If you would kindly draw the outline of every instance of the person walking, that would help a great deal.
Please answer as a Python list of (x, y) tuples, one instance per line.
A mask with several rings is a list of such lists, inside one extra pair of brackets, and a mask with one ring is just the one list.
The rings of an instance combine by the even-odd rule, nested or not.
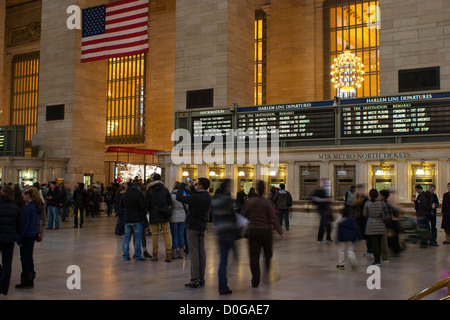
[(337, 226), (338, 255), (338, 262), (337, 269), (344, 270), (345, 266), (346, 259), (348, 260), (351, 266), (352, 271), (357, 271), (357, 260), (354, 251), (354, 246), (355, 242), (363, 239), (361, 232), (355, 221), (351, 216), (352, 210), (350, 206), (345, 206), (342, 212), (342, 219), (336, 222)]
[(419, 228), (421, 243), (421, 248), (427, 248), (431, 243), (431, 235), (430, 220), (432, 213), (432, 194), (428, 191), (424, 191), (420, 199), (417, 214), (417, 220)]
[(40, 228), (40, 221), (43, 211), (41, 200), (38, 190), (34, 188), (26, 188), (23, 192), (23, 198), (26, 203), (23, 213), (23, 227), (21, 232), (18, 237), (17, 243), (20, 248), (20, 257), (22, 268), (22, 272), (20, 278), (21, 283), (14, 287), (21, 289), (26, 288), (34, 288), (34, 280), (36, 275), (33, 256), (34, 246), (38, 232)]
[(172, 259), (180, 258), (184, 258), (184, 254), (185, 246), (184, 236), (186, 224), (186, 210), (183, 203), (176, 200), (176, 195), (181, 184), (178, 180), (175, 184), (171, 193), (172, 201), (172, 215), (170, 219), (170, 228), (172, 239)]
[(230, 250), (235, 253), (235, 257), (237, 258), (237, 253), (235, 245), (235, 241), (241, 237), (241, 229), (239, 228), (236, 214), (231, 196), (231, 179), (226, 179), (221, 183), (220, 191), (212, 201), (212, 208), (211, 212), (214, 218), (214, 225), (217, 231), (220, 259), (218, 271), (218, 290), (221, 295), (229, 294), (233, 293), (228, 286), (227, 274), (228, 256)]
[(257, 181), (257, 196), (253, 197), (246, 202), (241, 212), (243, 216), (249, 220), (248, 233), (250, 257), (250, 266), (252, 277), (251, 284), (253, 288), (257, 288), (260, 283), (261, 274), (260, 267), (260, 261), (261, 248), (263, 248), (265, 260), (265, 271), (268, 276), (269, 275), (271, 259), (273, 255), (273, 239), (272, 230), (275, 229), (278, 234), (284, 239), (284, 233), (277, 218), (274, 214), (274, 209), (270, 201), (264, 197), (265, 189), (264, 181)]
[(277, 214), (280, 225), (282, 227), (283, 218), (284, 218), (286, 231), (289, 231), (289, 216), (290, 206), (291, 208), (293, 204), (292, 202), (292, 198), (291, 194), (287, 191), (285, 189), (285, 184), (280, 184), (280, 190), (274, 195), (273, 200), (277, 209)]
[(106, 189), (106, 191), (104, 194), (104, 198), (107, 208), (107, 216), (110, 217), (114, 208), (114, 198), (115, 194), (112, 186), (108, 186)]
[(142, 239), (143, 225), (145, 225), (146, 215), (146, 211), (144, 197), (142, 193), (139, 189), (140, 185), (139, 183), (134, 183), (128, 191), (122, 195), (121, 206), (125, 211), (124, 219), (125, 227), (125, 233), (123, 245), (123, 256), (124, 260), (128, 261), (130, 260), (129, 253), (129, 246), (132, 232), (133, 232), (134, 244), (134, 259), (137, 261), (145, 261), (146, 259), (142, 257), (141, 244), (142, 246)]
[(46, 200), (48, 201), (48, 225), (47, 229), (53, 229), (54, 224), (54, 230), (58, 230), (59, 226), (60, 208), (62, 207), (64, 200), (64, 195), (60, 189), (57, 186), (55, 181), (50, 181), (50, 188), (46, 196)]
[(8, 294), (12, 270), (12, 265), (14, 246), (22, 229), (22, 211), (14, 202), (14, 192), (13, 188), (7, 185), (0, 190), (0, 250), (2, 254), (2, 265), (0, 265), (0, 295), (6, 295)]
[(161, 176), (156, 173), (152, 175), (152, 181), (149, 185), (146, 195), (145, 200), (147, 212), (149, 213), (149, 221), (151, 226), (151, 230), (153, 243), (153, 256), (150, 261), (158, 261), (159, 241), (159, 235), (162, 234), (164, 240), (166, 257), (164, 262), (171, 262), (171, 242), (169, 222), (172, 214), (172, 198), (169, 191), (161, 180)]
[(432, 202), (431, 200), (432, 206), (431, 214), (429, 219), (430, 229), (430, 246), (434, 246), (435, 247), (439, 246), (437, 242), (437, 209), (439, 206), (439, 202), (438, 197), (435, 192), (436, 187), (434, 184), (430, 184), (428, 190), (431, 194)]
[(442, 210), (442, 217), (441, 228), (445, 230), (446, 238), (443, 244), (450, 244), (450, 182), (449, 184), (448, 182), (447, 187), (448, 192), (443, 195)]
[(74, 227), (72, 228), (78, 228), (78, 221), (79, 223), (79, 228), (83, 228), (82, 227), (84, 220), (83, 216), (85, 207), (87, 202), (86, 196), (86, 192), (84, 189), (84, 183), (78, 183), (77, 188), (74, 190), (73, 195), (73, 199), (72, 199), (74, 210)]
[(384, 213), (388, 211), (384, 202), (378, 199), (378, 191), (375, 189), (371, 189), (369, 192), (369, 201), (367, 201), (364, 208), (363, 215), (368, 218), (366, 226), (365, 234), (371, 237), (371, 240), (373, 248), (374, 260), (372, 264), (379, 266), (381, 265), (381, 255), (382, 239), (386, 232), (386, 226), (383, 219)]
[(324, 188), (320, 187), (316, 189), (316, 190), (312, 196), (311, 199), (317, 206), (318, 211), (320, 218), (319, 231), (318, 229), (317, 242), (320, 244), (324, 243), (324, 236), (326, 231), (327, 241), (332, 242), (331, 236), (332, 226), (330, 219), (330, 211), (331, 201)]
[(204, 241), (208, 214), (211, 209), (211, 197), (208, 192), (210, 185), (210, 181), (206, 178), (200, 178), (197, 183), (195, 192), (184, 194), (185, 191), (188, 184), (187, 178), (184, 177), (177, 192), (176, 200), (186, 204), (189, 206), (189, 213), (187, 216), (186, 232), (189, 249), (189, 253), (191, 264), (191, 278), (189, 283), (185, 284), (185, 287), (190, 288), (200, 288), (205, 286), (206, 254)]

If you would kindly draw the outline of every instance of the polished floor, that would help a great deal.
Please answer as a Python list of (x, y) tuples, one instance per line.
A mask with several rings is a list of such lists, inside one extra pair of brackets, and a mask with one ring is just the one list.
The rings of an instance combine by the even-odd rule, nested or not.
[[(116, 219), (103, 216), (98, 218), (88, 218), (82, 229), (74, 229), (72, 222), (61, 222), (60, 230), (46, 230), (44, 241), (35, 246), (35, 261), (37, 276), (34, 289), (21, 290), (14, 287), (19, 281), (21, 269), (18, 247), (14, 252), (13, 272), (9, 294), (0, 300), (187, 300), (191, 301), (216, 300), (405, 300), (413, 294), (438, 281), (443, 271), (450, 268), (450, 246), (442, 244), (444, 233), (440, 228), (438, 233), (439, 247), (423, 248), (411, 243), (400, 257), (392, 257), (381, 266), (381, 289), (371, 289), (367, 288), (367, 280), (372, 274), (367, 274), (367, 268), (372, 262), (370, 258), (364, 257), (364, 242), (357, 243), (355, 251), (358, 259), (358, 271), (337, 270), (337, 246), (333, 244), (317, 244), (316, 239), (317, 227), (293, 225), (283, 241), (275, 234), (272, 270), (258, 289), (252, 289), (250, 283), (251, 277), (248, 260), (246, 239), (238, 240), (239, 260), (230, 260), (229, 285), (234, 292), (230, 295), (222, 296), (217, 293), (217, 281), (218, 255), (213, 225), (209, 225), (206, 240), (207, 256), (206, 287), (199, 289), (184, 288), (190, 277), (190, 263), (188, 259), (178, 259), (166, 264), (160, 252), (160, 262), (125, 262), (122, 258), (123, 237), (114, 235)], [(67, 273), (68, 266), (77, 265), (81, 273), (81, 289), (68, 290), (67, 281), (71, 274)], [(431, 295), (430, 300), (442, 297), (441, 293)], [(161, 238), (160, 247), (164, 244)]]

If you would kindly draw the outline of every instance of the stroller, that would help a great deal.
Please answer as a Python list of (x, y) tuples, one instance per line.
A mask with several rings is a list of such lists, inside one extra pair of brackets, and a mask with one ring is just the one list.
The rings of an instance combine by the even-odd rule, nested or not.
[(421, 240), (420, 231), (420, 229), (415, 218), (407, 217), (406, 216), (399, 220), (400, 230), (401, 235), (402, 233), (402, 247), (406, 248), (406, 243), (418, 244)]

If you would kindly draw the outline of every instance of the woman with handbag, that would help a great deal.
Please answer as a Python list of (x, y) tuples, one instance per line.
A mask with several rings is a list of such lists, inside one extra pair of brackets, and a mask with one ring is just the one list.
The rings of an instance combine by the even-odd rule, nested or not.
[(374, 261), (372, 264), (378, 266), (381, 264), (381, 255), (382, 241), (383, 235), (386, 235), (387, 230), (386, 225), (383, 219), (387, 210), (385, 203), (378, 198), (379, 194), (376, 189), (372, 189), (369, 193), (369, 201), (367, 201), (364, 208), (363, 215), (368, 218), (366, 226), (365, 234), (370, 237), (373, 245)]
[(18, 237), (17, 243), (20, 247), (20, 258), (22, 266), (21, 283), (15, 286), (20, 289), (25, 288), (34, 288), (34, 279), (36, 274), (34, 268), (33, 254), (35, 241), (39, 241), (38, 236), (40, 233), (40, 217), (42, 213), (41, 201), (39, 193), (36, 188), (32, 188), (26, 188), (22, 193), (23, 198), (26, 203), (23, 214), (23, 228)]

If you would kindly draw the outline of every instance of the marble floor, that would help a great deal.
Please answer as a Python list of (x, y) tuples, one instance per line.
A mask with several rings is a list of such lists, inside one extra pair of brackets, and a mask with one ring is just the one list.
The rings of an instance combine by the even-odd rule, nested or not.
[[(116, 219), (103, 216), (94, 219), (88, 218), (82, 229), (74, 229), (71, 222), (61, 222), (60, 230), (46, 230), (44, 241), (35, 246), (35, 261), (37, 276), (34, 289), (21, 290), (14, 287), (19, 281), (21, 269), (19, 251), (17, 246), (14, 253), (13, 271), (9, 294), (0, 300), (186, 300), (190, 301), (225, 300), (405, 300), (415, 293), (438, 281), (443, 270), (449, 268), (450, 246), (442, 244), (444, 233), (440, 228), (438, 233), (439, 247), (423, 248), (411, 243), (400, 257), (392, 257), (381, 266), (381, 288), (372, 290), (367, 288), (367, 280), (373, 273), (367, 274), (367, 267), (372, 263), (371, 259), (363, 256), (365, 249), (364, 242), (357, 243), (355, 251), (358, 259), (358, 271), (337, 270), (337, 246), (333, 244), (317, 244), (316, 239), (317, 227), (293, 225), (283, 241), (275, 234), (272, 269), (258, 289), (251, 289), (250, 276), (246, 239), (238, 240), (239, 260), (230, 260), (229, 275), (229, 286), (234, 292), (230, 295), (218, 295), (217, 286), (218, 252), (213, 224), (209, 224), (206, 239), (207, 258), (206, 287), (199, 289), (190, 289), (183, 287), (190, 279), (190, 260), (178, 259), (166, 264), (160, 252), (160, 262), (125, 262), (122, 258), (123, 236), (114, 235)], [(74, 265), (80, 267), (81, 289), (68, 289), (67, 281), (71, 274), (67, 273), (68, 267)], [(441, 292), (428, 297), (434, 300), (442, 296)], [(164, 247), (161, 239), (160, 248)]]

